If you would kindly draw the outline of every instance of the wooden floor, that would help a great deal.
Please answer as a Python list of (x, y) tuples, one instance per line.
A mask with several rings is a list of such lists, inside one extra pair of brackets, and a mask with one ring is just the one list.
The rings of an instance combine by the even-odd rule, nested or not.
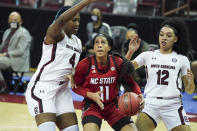
[[(27, 109), (27, 105), (25, 104), (19, 104), (3, 102), (0, 102), (0, 131), (38, 131), (34, 120), (30, 115)], [(113, 131), (104, 120), (103, 122), (101, 130), (102, 131)], [(156, 129), (155, 131), (167, 131), (167, 130), (162, 122), (160, 122), (160, 123)], [(81, 118), (81, 112), (80, 110), (76, 110), (79, 123), (80, 131), (82, 131)], [(197, 123), (191, 123), (191, 127), (192, 131), (197, 131)], [(136, 118), (136, 116), (134, 116), (133, 119), (134, 121)], [(56, 130), (58, 131), (58, 129)]]

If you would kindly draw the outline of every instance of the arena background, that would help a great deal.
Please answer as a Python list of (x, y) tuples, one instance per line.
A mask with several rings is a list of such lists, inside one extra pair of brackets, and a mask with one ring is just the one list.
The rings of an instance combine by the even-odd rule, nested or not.
[[(3, 33), (8, 27), (8, 21), (7, 23), (9, 13), (12, 11), (17, 11), (21, 13), (23, 21), (23, 26), (27, 28), (30, 32), (34, 39), (33, 44), (34, 44), (31, 53), (31, 67), (32, 67), (36, 68), (40, 59), (42, 51), (42, 44), (46, 31), (47, 28), (53, 20), (57, 11), (54, 10), (36, 9), (20, 7), (14, 7), (16, 6), (11, 7), (0, 5), (0, 38), (2, 38)], [(149, 43), (153, 44), (157, 44), (158, 38), (158, 33), (160, 26), (161, 22), (167, 18), (163, 17), (141, 16), (130, 16), (107, 14), (103, 14), (103, 18), (105, 22), (109, 23), (110, 26), (119, 25), (125, 26), (130, 23), (133, 22), (138, 24), (141, 30), (141, 35), (140, 33), (141, 38), (142, 38)], [(193, 46), (193, 50), (197, 52), (197, 47), (196, 43), (197, 43), (196, 35), (197, 23), (197, 19), (192, 19), (182, 18), (185, 19), (188, 25), (191, 36), (191, 41)], [(81, 13), (81, 22), (78, 35), (81, 39), (83, 44), (87, 39), (86, 30), (86, 25), (90, 20), (90, 14), (85, 13)], [(195, 54), (195, 59), (197, 59), (197, 57)]]

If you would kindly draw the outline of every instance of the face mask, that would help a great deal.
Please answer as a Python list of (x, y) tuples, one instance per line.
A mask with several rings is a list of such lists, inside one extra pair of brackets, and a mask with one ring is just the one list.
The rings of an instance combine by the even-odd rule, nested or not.
[(98, 16), (92, 15), (91, 18), (93, 22), (97, 22), (98, 20)]
[(19, 24), (20, 23), (15, 22), (11, 22), (13, 23), (10, 23), (10, 27), (11, 29), (15, 29), (18, 28)]

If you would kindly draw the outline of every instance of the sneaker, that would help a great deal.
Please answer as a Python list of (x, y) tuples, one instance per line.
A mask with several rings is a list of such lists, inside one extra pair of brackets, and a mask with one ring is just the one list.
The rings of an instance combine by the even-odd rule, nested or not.
[(197, 95), (196, 95), (192, 97), (193, 100), (197, 100)]

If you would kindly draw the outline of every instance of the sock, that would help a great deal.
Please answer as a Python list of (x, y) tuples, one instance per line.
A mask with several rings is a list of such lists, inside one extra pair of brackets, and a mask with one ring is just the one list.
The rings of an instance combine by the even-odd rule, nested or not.
[(50, 121), (51, 122), (45, 122), (41, 124), (38, 126), (39, 130), (40, 131), (56, 131), (56, 124), (55, 123)]
[(62, 131), (79, 131), (79, 129), (78, 125), (73, 125), (71, 126), (70, 126), (61, 130)]

